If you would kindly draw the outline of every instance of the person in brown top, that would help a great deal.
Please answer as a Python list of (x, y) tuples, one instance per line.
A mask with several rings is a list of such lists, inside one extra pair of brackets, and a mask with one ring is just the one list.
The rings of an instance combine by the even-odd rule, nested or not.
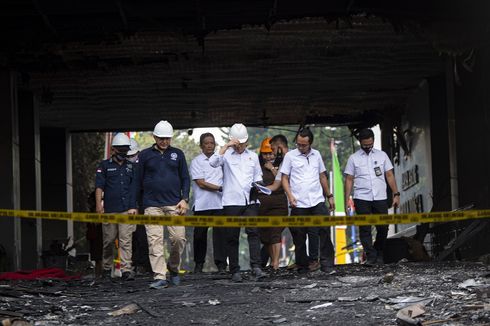
[[(260, 216), (288, 216), (288, 205), (287, 198), (282, 187), (280, 187), (274, 191), (269, 196), (262, 193), (257, 194), (260, 202), (259, 211)], [(260, 240), (266, 247), (271, 258), (271, 267), (275, 270), (279, 270), (279, 261), (283, 227), (269, 227), (259, 229)], [(260, 150), (259, 161), (262, 169), (263, 177), (263, 184), (266, 186), (272, 185), (274, 182), (278, 173), (278, 167), (273, 165), (275, 158), (270, 142), (271, 138), (265, 138), (262, 142)]]

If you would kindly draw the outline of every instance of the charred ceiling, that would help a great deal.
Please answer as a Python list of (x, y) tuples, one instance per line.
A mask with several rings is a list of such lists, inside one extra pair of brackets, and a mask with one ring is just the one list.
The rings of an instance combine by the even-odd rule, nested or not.
[(456, 25), (461, 27), (474, 8), (454, 8), (446, 2), (408, 2), (402, 7), (392, 5), (391, 1), (196, 1), (53, 1), (9, 0), (0, 3), (0, 40), (3, 45), (0, 51), (0, 65), (20, 72), (19, 86), (32, 90), (39, 101), (42, 126), (65, 127), (74, 131), (89, 130), (150, 129), (158, 119), (168, 119), (178, 128), (229, 125), (239, 120), (249, 125), (275, 125), (301, 123), (341, 124), (374, 123), (380, 121), (384, 115), (398, 112), (423, 78), (442, 73), (445, 59), (439, 53), (463, 55), (477, 47), (489, 32), (473, 33), (474, 24), (467, 28), (474, 37), (449, 36)]

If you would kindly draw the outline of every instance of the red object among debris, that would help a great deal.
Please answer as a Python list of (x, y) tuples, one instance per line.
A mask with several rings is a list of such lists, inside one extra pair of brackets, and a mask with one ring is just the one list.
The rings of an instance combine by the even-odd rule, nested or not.
[(48, 268), (44, 269), (40, 269), (28, 271), (6, 272), (0, 274), (0, 280), (29, 280), (50, 279), (54, 279), (69, 280), (80, 279), (80, 275), (76, 275), (70, 276), (71, 275), (66, 275), (64, 270), (59, 268)]

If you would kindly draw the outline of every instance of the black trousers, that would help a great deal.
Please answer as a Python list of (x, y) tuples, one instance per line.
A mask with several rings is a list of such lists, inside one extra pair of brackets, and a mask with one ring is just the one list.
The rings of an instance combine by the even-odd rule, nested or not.
[[(207, 248), (207, 241), (208, 227), (194, 227), (193, 240), (194, 258), (195, 264), (204, 264), (206, 256)], [(212, 237), (213, 243), (213, 251), (214, 261), (217, 267), (218, 266), (226, 267), (227, 263), (226, 261), (225, 242), (225, 238), (222, 228), (213, 228), (213, 233)], [(194, 216), (219, 216), (223, 215), (223, 209), (216, 209), (214, 210), (194, 211)]]
[(321, 228), (317, 227), (307, 227), (308, 247), (308, 258), (310, 262), (317, 261), (318, 261), (319, 256), (319, 252), (320, 234)]
[[(223, 232), (225, 233), (226, 252), (229, 259), (229, 268), (231, 273), (240, 272), (239, 257), (239, 248), (240, 228), (223, 228)], [(261, 245), (258, 230), (258, 228), (254, 228), (246, 227), (245, 230), (247, 235), (249, 247), (250, 262), (251, 268), (261, 267), (261, 257), (260, 253)], [(223, 211), (225, 216), (258, 216), (258, 205), (237, 206), (224, 206)]]
[(144, 267), (151, 272), (151, 267), (149, 259), (148, 246), (147, 238), (146, 229), (144, 225), (137, 225), (135, 231), (132, 235), (132, 261), (133, 267), (140, 266)]
[[(306, 239), (308, 232), (308, 227), (291, 227), (290, 229), (295, 247), (296, 264), (300, 270), (307, 270), (310, 261), (306, 251)], [(320, 239), (319, 243), (320, 245), (319, 250), (320, 264), (322, 268), (327, 268), (334, 265), (334, 250), (330, 235), (330, 227), (318, 227), (318, 234)], [(313, 207), (307, 208), (292, 208), (291, 212), (291, 216), (324, 215), (328, 215), (329, 213), (324, 201)]]
[[(382, 253), (388, 233), (388, 225), (376, 225), (376, 238), (373, 246), (372, 237), (372, 226), (359, 226), (359, 237), (367, 259), (372, 260), (377, 259), (378, 256), (382, 258)], [(358, 199), (354, 199), (355, 210), (357, 214), (387, 214), (388, 208), (387, 200), (367, 201)]]

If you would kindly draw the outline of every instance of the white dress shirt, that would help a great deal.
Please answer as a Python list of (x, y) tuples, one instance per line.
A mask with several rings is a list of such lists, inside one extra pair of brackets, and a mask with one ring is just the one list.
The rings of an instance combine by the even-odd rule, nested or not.
[(202, 153), (192, 160), (190, 167), (190, 173), (193, 181), (192, 185), (195, 199), (194, 204), (194, 211), (200, 211), (218, 209), (222, 209), (222, 193), (217, 191), (213, 191), (201, 189), (194, 180), (202, 179), (206, 182), (219, 186), (223, 186), (223, 172), (221, 167), (212, 167), (209, 163), (209, 158)]
[(320, 154), (317, 150), (313, 149), (306, 155), (302, 154), (298, 149), (295, 149), (286, 153), (280, 171), (281, 173), (289, 176), (289, 180), (291, 191), (297, 202), (296, 208), (310, 208), (315, 206), (320, 203), (325, 201), (325, 197), (323, 195), (323, 189), (320, 182), (320, 173), (324, 173), (326, 169)]
[(257, 154), (246, 149), (240, 155), (231, 147), (226, 150), (223, 156), (215, 153), (210, 159), (209, 162), (212, 167), (223, 166), (223, 193), (222, 202), (223, 206), (230, 206), (235, 205), (242, 206), (250, 204), (250, 192), (253, 182), (257, 182), (262, 181), (262, 172)]
[(354, 177), (353, 192), (354, 190), (353, 198), (369, 201), (378, 200), (387, 200), (387, 186), (385, 178), (385, 173), (394, 168), (389, 158), (385, 152), (373, 148), (367, 155), (364, 150), (360, 149), (349, 157), (348, 161), (345, 168), (344, 173)]

